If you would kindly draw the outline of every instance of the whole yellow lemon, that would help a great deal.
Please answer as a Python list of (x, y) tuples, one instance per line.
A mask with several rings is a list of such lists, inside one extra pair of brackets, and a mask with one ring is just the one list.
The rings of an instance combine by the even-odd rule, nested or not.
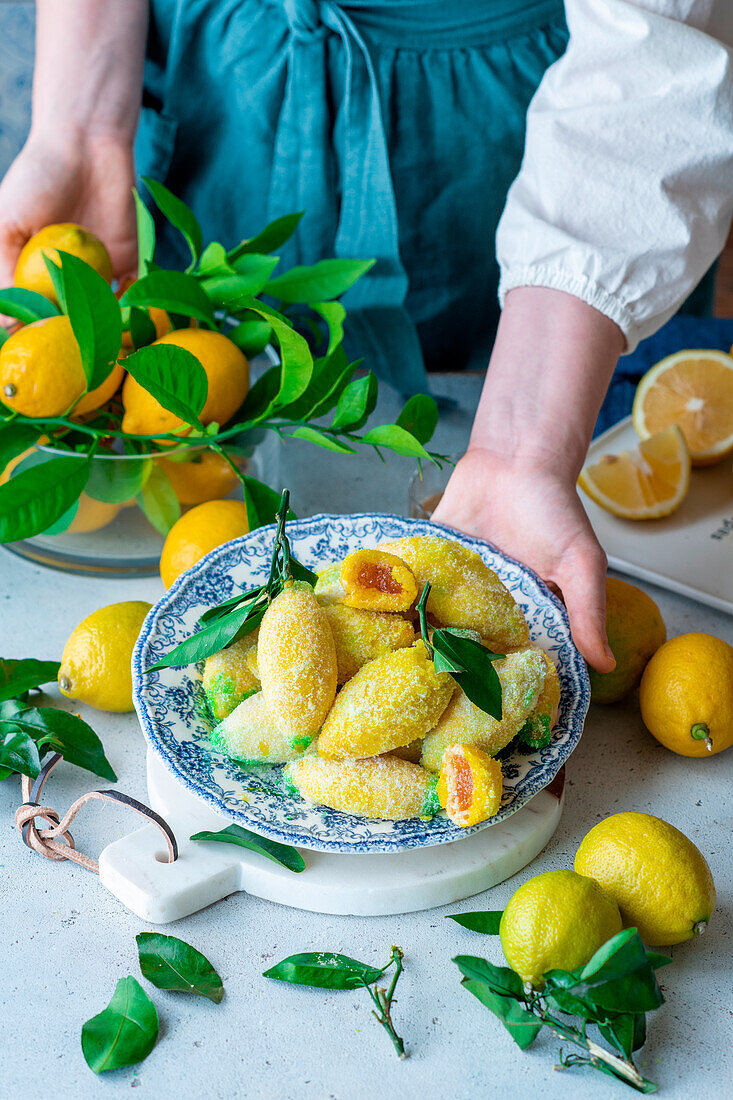
[(249, 532), (246, 508), (243, 502), (232, 500), (216, 500), (200, 504), (181, 516), (172, 527), (166, 538), (161, 555), (160, 568), (161, 578), (166, 588), (170, 588), (175, 579), (215, 548)]
[(699, 850), (683, 833), (664, 820), (644, 813), (626, 812), (612, 815), (595, 825), (580, 843), (575, 859), (575, 871), (597, 882), (617, 902), (625, 927), (635, 927), (648, 946), (674, 945), (690, 938), (701, 931), (710, 919), (715, 907), (715, 888), (710, 868)]
[(144, 619), (152, 605), (143, 601), (127, 601), (106, 606), (88, 615), (71, 633), (64, 648), (58, 674), (58, 684), (63, 695), (101, 710), (121, 713), (133, 710), (131, 663), (132, 652)]
[(645, 669), (640, 688), (640, 701), (642, 717), (647, 728), (658, 741), (677, 754), (689, 757), (703, 757), (723, 751), (733, 745), (733, 647), (723, 640), (705, 633), (689, 633), (669, 640), (656, 652)]
[(616, 668), (610, 673), (600, 673), (589, 667), (592, 702), (608, 704), (621, 700), (637, 687), (647, 663), (666, 639), (666, 629), (658, 606), (643, 590), (620, 579), (608, 577), (606, 581), (606, 628), (610, 647), (616, 659)]
[(112, 283), (113, 273), (111, 259), (102, 241), (91, 231), (74, 223), (60, 223), (46, 226), (31, 237), (21, 251), (17, 263), (14, 278), (14, 285), (39, 293), (58, 305), (54, 287), (44, 261), (44, 254), (54, 263), (59, 263), (58, 250), (69, 253), (83, 260), (97, 271), (108, 283)]
[(237, 477), (226, 460), (216, 452), (208, 450), (194, 452), (190, 459), (183, 462), (170, 459), (157, 459), (159, 465), (166, 473), (181, 504), (192, 505), (227, 497), (236, 487), (238, 483)]
[(585, 965), (605, 942), (623, 929), (616, 901), (595, 881), (571, 870), (556, 870), (535, 876), (522, 885), (511, 898), (503, 913), (500, 923), (501, 945), (508, 964), (523, 980), (541, 988), (543, 974), (554, 968), (573, 970)]
[[(150, 346), (175, 346), (187, 350), (198, 359), (205, 371), (208, 383), (208, 397), (199, 417), (204, 425), (214, 422), (222, 424), (230, 419), (243, 402), (249, 388), (249, 367), (247, 359), (231, 340), (219, 333), (199, 328), (188, 328), (169, 332)], [(122, 426), (124, 431), (134, 434), (174, 433), (187, 435), (191, 427), (165, 408), (128, 373), (122, 389), (122, 398), (125, 411)]]
[(67, 316), (55, 316), (25, 325), (12, 334), (0, 349), (0, 399), (9, 408), (23, 415), (33, 417), (56, 417), (67, 413), (81, 396), (73, 411), (74, 417), (97, 409), (109, 399), (119, 386), (124, 372), (122, 365), (116, 363), (106, 380), (93, 390), (85, 394), (86, 380), (79, 348)]

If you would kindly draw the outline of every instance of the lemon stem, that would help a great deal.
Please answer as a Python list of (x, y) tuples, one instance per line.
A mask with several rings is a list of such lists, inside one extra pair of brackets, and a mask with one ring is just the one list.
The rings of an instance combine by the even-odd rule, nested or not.
[(693, 935), (698, 936), (702, 934), (706, 930), (708, 921), (704, 919), (695, 923), (693, 927)]
[(693, 739), (698, 741), (703, 740), (708, 751), (712, 752), (713, 748), (713, 743), (710, 734), (709, 727), (704, 723), (697, 723), (691, 727), (690, 734)]

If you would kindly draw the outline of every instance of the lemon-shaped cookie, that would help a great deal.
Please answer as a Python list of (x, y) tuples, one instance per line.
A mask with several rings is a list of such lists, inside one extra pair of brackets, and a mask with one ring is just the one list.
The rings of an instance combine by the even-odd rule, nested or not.
[(597, 882), (615, 899), (626, 927), (636, 927), (645, 943), (651, 946), (672, 945), (685, 941), (703, 930), (715, 909), (715, 888), (710, 868), (699, 850), (683, 833), (664, 820), (644, 813), (625, 812), (612, 815), (595, 825), (582, 841), (575, 858), (575, 871)]
[(64, 695), (98, 709), (113, 712), (133, 711), (131, 664), (132, 651), (144, 619), (152, 605), (143, 601), (127, 601), (106, 606), (90, 614), (77, 626), (69, 637), (64, 648), (58, 676), (59, 688)]
[(500, 924), (500, 935), (503, 952), (509, 965), (524, 980), (537, 987), (542, 985), (542, 975), (553, 968), (573, 970), (586, 964), (603, 944), (623, 928), (616, 901), (592, 879), (570, 870), (556, 870), (535, 876), (517, 890), (504, 910)]

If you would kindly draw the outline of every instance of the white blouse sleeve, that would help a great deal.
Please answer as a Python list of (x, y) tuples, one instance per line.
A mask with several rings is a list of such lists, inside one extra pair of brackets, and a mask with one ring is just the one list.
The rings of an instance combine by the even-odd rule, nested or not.
[(501, 270), (500, 301), (513, 287), (531, 285), (558, 289), (579, 297), (615, 321), (625, 334), (628, 352), (673, 315), (723, 248), (733, 212), (733, 0), (565, 0), (570, 39), (566, 54), (548, 70), (528, 110), (525, 151), (521, 170), (511, 188), (497, 234), (497, 254)]

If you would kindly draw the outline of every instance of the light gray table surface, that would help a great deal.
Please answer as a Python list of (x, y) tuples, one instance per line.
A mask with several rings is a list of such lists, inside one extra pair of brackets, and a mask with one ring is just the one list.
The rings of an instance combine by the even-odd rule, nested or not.
[[(523, 1054), (493, 1016), (461, 988), (452, 955), (479, 954), (501, 964), (499, 939), (479, 936), (443, 919), (447, 912), (503, 907), (516, 888), (534, 873), (571, 866), (578, 843), (593, 824), (611, 813), (629, 809), (656, 814), (680, 827), (707, 855), (718, 889), (718, 908), (703, 938), (675, 949), (673, 963), (660, 973), (667, 1003), (649, 1019), (649, 1038), (638, 1063), (669, 1100), (717, 1098), (730, 1093), (733, 1020), (731, 997), (731, 848), (733, 752), (690, 762), (659, 747), (642, 725), (636, 700), (608, 708), (591, 707), (582, 741), (567, 765), (566, 807), (558, 832), (531, 866), (490, 892), (445, 909), (388, 918), (322, 917), (238, 894), (164, 929), (193, 943), (210, 958), (223, 977), (227, 994), (220, 1005), (147, 987), (158, 1008), (161, 1024), (159, 1043), (144, 1064), (96, 1078), (86, 1066), (80, 1048), (81, 1024), (106, 1006), (119, 977), (139, 974), (134, 936), (146, 927), (80, 866), (46, 861), (23, 846), (12, 822), (20, 791), (15, 778), (0, 784), (0, 1098), (124, 1096), (132, 1086), (156, 1100), (235, 1097), (358, 1100), (408, 1100), (539, 1096), (569, 1100), (631, 1096), (631, 1091), (590, 1070), (553, 1072), (559, 1042), (548, 1035)], [(135, 598), (155, 601), (163, 592), (159, 580), (88, 579), (52, 572), (0, 550), (0, 654), (58, 659), (69, 632), (86, 614), (110, 602)], [(297, 442), (284, 452), (282, 470), (299, 514), (372, 510), (405, 512), (410, 460), (367, 457), (348, 460)], [(410, 1055), (401, 1063), (371, 1013), (366, 992), (326, 993), (272, 983), (261, 972), (287, 954), (316, 949), (335, 950), (369, 961), (386, 961), (393, 942), (405, 949), (405, 969), (393, 1015)], [(136, 717), (81, 710), (100, 735), (124, 790), (145, 801), (145, 748)], [(78, 848), (92, 855), (139, 824), (133, 814), (94, 802), (84, 809), (73, 830)], [(651, 586), (671, 635), (701, 629), (733, 641), (731, 618)], [(100, 785), (90, 774), (63, 764), (46, 786), (47, 802), (62, 812), (82, 792)], [(457, 408), (443, 414), (436, 440), (437, 448), (452, 453), (465, 446), (471, 416)], [(442, 379), (438, 387), (470, 407), (479, 392), (477, 378)], [(393, 416), (397, 402), (386, 396), (380, 409)]]

